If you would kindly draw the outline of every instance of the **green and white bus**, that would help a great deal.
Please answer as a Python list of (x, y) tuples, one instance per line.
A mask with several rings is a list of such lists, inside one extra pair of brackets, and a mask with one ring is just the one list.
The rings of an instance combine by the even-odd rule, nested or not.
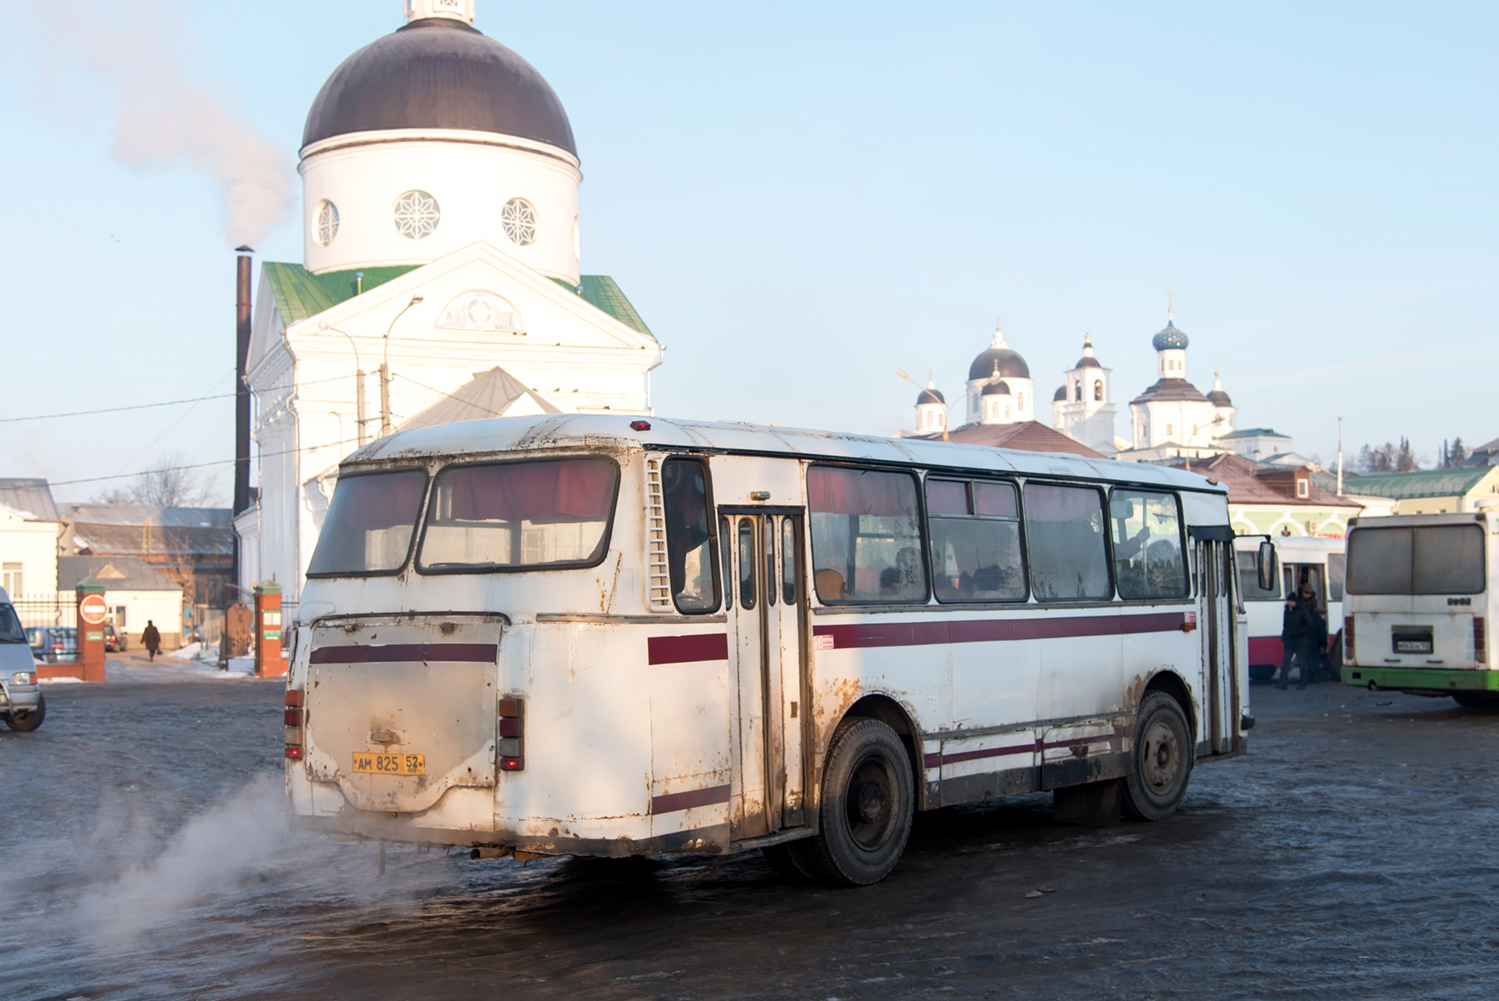
[(1493, 671), (1486, 631), (1496, 596), (1487, 584), (1495, 569), (1496, 547), (1490, 541), (1499, 529), (1493, 510), (1473, 513), (1355, 518), (1349, 526), (1343, 643), (1345, 684), (1435, 697), (1450, 696), (1466, 707), (1499, 706), (1499, 672)]

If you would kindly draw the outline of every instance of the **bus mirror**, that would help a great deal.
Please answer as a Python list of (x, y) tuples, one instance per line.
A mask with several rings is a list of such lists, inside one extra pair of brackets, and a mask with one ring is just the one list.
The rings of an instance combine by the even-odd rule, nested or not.
[(1274, 544), (1267, 540), (1259, 544), (1256, 561), (1259, 589), (1263, 591), (1271, 591), (1275, 590), (1278, 571), (1276, 550)]

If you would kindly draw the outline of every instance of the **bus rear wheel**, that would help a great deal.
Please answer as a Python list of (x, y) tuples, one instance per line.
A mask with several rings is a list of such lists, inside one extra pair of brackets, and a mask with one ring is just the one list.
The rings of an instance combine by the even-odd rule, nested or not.
[(1123, 805), (1127, 814), (1139, 820), (1152, 821), (1163, 819), (1174, 813), (1186, 791), (1193, 763), (1193, 748), (1187, 720), (1179, 704), (1167, 694), (1156, 691), (1147, 693), (1140, 706), (1135, 735), (1132, 767), (1126, 779)]
[(914, 810), (914, 779), (904, 745), (889, 726), (878, 720), (865, 718), (844, 721), (835, 732), (824, 773), (819, 833), (815, 838), (788, 845), (808, 867), (826, 882), (849, 886), (874, 884), (888, 875), (899, 861), (911, 829)]

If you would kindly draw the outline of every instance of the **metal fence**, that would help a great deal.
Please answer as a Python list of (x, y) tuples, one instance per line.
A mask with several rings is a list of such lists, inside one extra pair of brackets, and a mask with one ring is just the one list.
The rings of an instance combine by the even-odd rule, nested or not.
[(12, 604), (23, 627), (57, 626), (75, 628), (76, 622), (77, 596), (72, 592), (63, 592), (50, 597), (29, 596), (24, 598), (12, 598)]

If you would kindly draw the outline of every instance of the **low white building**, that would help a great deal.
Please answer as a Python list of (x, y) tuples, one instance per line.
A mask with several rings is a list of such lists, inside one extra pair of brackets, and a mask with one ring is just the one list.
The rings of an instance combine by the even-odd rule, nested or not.
[(47, 480), (38, 478), (0, 478), (0, 584), (15, 601), (31, 599), (52, 601), (57, 591), (57, 548), (61, 522)]
[(153, 622), (161, 636), (163, 647), (170, 650), (181, 645), (183, 602), (183, 588), (142, 559), (132, 557), (64, 556), (56, 559), (58, 581), (64, 593), (72, 592), (79, 581), (92, 577), (105, 585), (104, 599), (108, 608), (107, 621), (126, 637), (127, 649), (142, 649), (141, 636), (148, 622)]

